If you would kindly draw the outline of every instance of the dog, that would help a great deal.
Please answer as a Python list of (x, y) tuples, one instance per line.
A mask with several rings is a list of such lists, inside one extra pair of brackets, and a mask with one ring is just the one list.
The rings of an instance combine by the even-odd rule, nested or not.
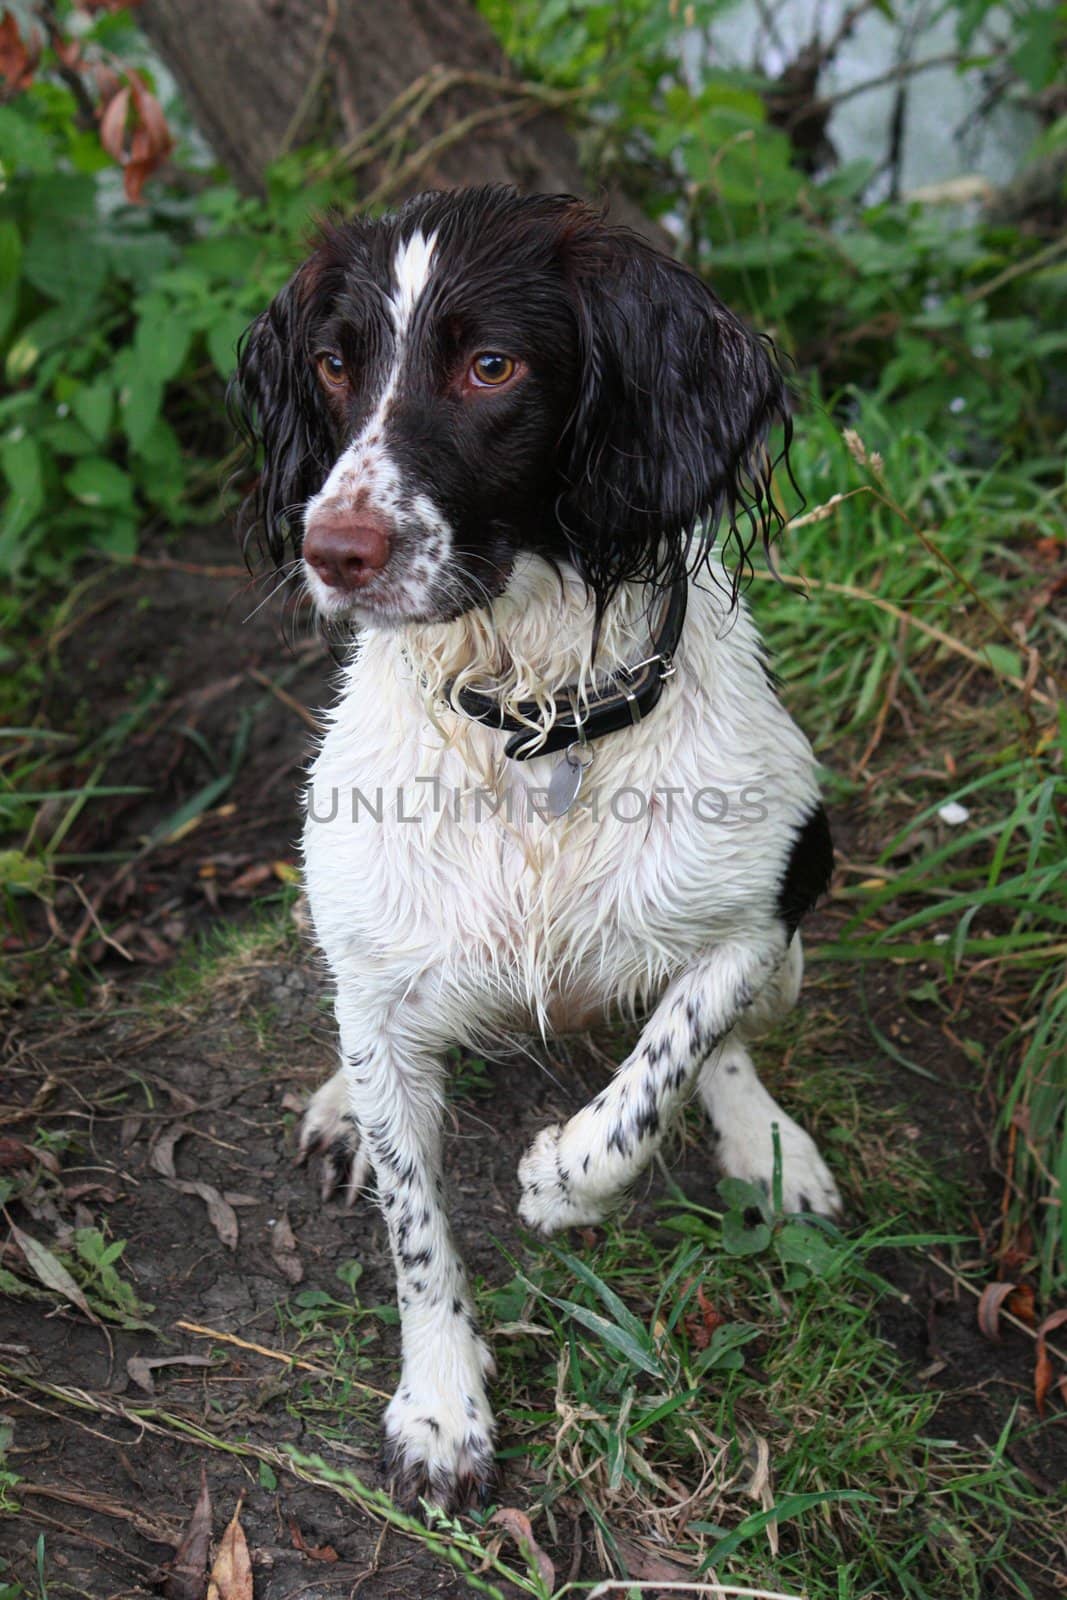
[(591, 1104), (537, 1137), (518, 1167), (520, 1218), (541, 1232), (597, 1223), (626, 1195), (688, 1099), (698, 1096), (716, 1133), (719, 1167), (770, 1189), (777, 1136), (784, 1208), (835, 1214), (839, 1192), (814, 1143), (761, 1086), (748, 1049), (752, 1036), (796, 1002), (803, 967), (798, 924), (829, 883), (833, 851), (810, 746), (782, 706), (738, 585), (752, 543), (775, 532), (767, 437), (777, 423), (789, 428), (787, 389), (772, 347), (731, 314), (699, 276), (578, 199), (489, 188), (423, 194), (384, 218), (326, 223), (309, 257), (247, 333), (238, 352), (237, 403), (263, 464), (242, 516), (245, 539), (258, 536), (287, 581), (302, 584), (327, 626), (357, 633), (309, 782), (302, 849), (311, 921), (335, 985), (341, 1068), (310, 1100), (300, 1145), (324, 1153), (324, 1195), (343, 1188), (350, 1202), (373, 1173), (396, 1265), (403, 1371), (384, 1418), (385, 1462), (396, 1501), (455, 1508), (489, 1492), (495, 1430), (486, 1387), (493, 1370), (449, 1220), (441, 1170), (447, 1049), (586, 1026), (610, 1012), (644, 1017), (636, 1045)]

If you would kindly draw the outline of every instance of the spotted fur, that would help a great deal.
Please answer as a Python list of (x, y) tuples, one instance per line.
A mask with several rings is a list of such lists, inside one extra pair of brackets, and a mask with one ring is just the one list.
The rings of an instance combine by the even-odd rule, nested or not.
[[(482, 1047), (529, 1027), (544, 1032), (609, 1013), (648, 1014), (634, 1049), (592, 1103), (537, 1137), (519, 1165), (519, 1215), (541, 1231), (598, 1221), (625, 1196), (691, 1095), (707, 1108), (724, 1170), (770, 1186), (777, 1123), (787, 1207), (833, 1212), (839, 1197), (815, 1146), (760, 1086), (747, 1047), (752, 1035), (795, 1002), (803, 966), (797, 926), (829, 874), (829, 844), (811, 749), (780, 703), (751, 620), (710, 531), (721, 517), (734, 548), (768, 525), (765, 434), (787, 405), (773, 356), (694, 276), (569, 198), (482, 191), (422, 197), (391, 218), (335, 226), (248, 336), (240, 363), (244, 413), (262, 442), (264, 469), (245, 518), (280, 561), (307, 547), (320, 527), (372, 526), (373, 565), (351, 581), (306, 559), (304, 578), (322, 612), (363, 625), (310, 776), (303, 849), (315, 933), (335, 980), (341, 1066), (307, 1109), (301, 1149), (324, 1151), (324, 1187), (353, 1199), (372, 1171), (396, 1266), (402, 1347), (401, 1381), (385, 1413), (386, 1469), (398, 1500), (456, 1505), (485, 1494), (491, 1478), (494, 1430), (486, 1386), (492, 1367), (449, 1220), (442, 1168), (444, 1062), (450, 1045)], [(662, 700), (650, 718), (597, 743), (591, 775), (600, 791), (649, 797), (638, 823), (579, 804), (558, 820), (529, 802), (549, 782), (558, 757), (506, 760), (502, 733), (464, 718), (456, 690), (474, 683), (508, 707), (535, 702), (534, 734), (549, 729), (563, 685), (588, 702), (602, 677), (646, 655), (659, 583), (689, 572), (688, 620)], [(516, 376), (499, 395), (474, 391), (464, 376), (479, 349), (516, 357)], [(710, 787), (731, 797), (732, 814), (709, 822), (691, 802)], [(312, 369), (324, 346), (344, 376), (328, 393)], [(378, 808), (330, 803), (357, 786)], [(478, 812), (461, 802), (481, 789), (494, 803)]]

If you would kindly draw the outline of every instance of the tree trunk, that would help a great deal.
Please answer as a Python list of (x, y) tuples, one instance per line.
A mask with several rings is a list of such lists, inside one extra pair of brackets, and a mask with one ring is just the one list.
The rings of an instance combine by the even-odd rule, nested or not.
[[(361, 202), (392, 200), (428, 187), (506, 181), (526, 190), (581, 192), (586, 188), (575, 144), (562, 113), (567, 95), (521, 86), (488, 27), (469, 0), (145, 0), (136, 16), (180, 85), (195, 120), (236, 183), (248, 192), (261, 188), (264, 168), (281, 153), (312, 139), (335, 150), (337, 166), (352, 169)], [(658, 230), (622, 197), (612, 204), (612, 216), (652, 234)]]

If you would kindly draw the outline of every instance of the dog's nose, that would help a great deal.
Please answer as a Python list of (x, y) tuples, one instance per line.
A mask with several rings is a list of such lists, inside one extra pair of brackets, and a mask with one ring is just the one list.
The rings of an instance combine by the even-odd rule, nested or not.
[(303, 555), (308, 564), (329, 588), (348, 591), (364, 587), (385, 567), (390, 551), (389, 533), (382, 523), (364, 516), (357, 519), (342, 516), (320, 515), (310, 520), (305, 532)]

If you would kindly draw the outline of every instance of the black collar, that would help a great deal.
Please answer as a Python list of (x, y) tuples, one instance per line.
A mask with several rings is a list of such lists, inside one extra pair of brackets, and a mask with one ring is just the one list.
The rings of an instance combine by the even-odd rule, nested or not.
[(506, 712), (492, 695), (464, 687), (451, 698), (451, 683), (445, 686), (444, 698), (470, 718), (513, 734), (505, 746), (505, 756), (520, 761), (565, 749), (576, 742), (586, 743), (639, 722), (657, 706), (665, 681), (676, 673), (673, 656), (681, 636), (686, 610), (689, 581), (683, 575), (666, 594), (659, 622), (652, 635), (652, 654), (632, 666), (623, 666), (611, 675), (603, 692), (588, 702), (581, 722), (574, 713), (579, 701), (576, 687), (563, 690), (560, 698), (569, 701), (571, 716), (558, 716), (542, 740), (533, 725), (543, 716), (543, 704), (533, 700), (520, 702), (517, 709), (528, 722)]

